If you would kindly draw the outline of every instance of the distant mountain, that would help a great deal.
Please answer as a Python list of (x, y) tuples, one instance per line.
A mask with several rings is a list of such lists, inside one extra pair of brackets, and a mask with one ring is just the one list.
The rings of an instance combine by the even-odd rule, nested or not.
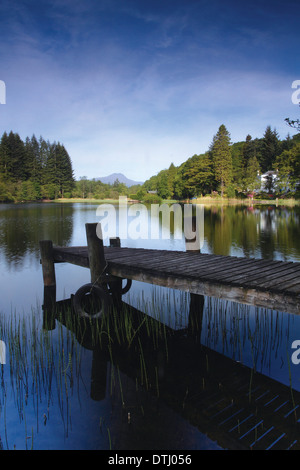
[(113, 173), (113, 174), (103, 177), (96, 178), (96, 180), (100, 181), (105, 184), (113, 184), (117, 179), (120, 183), (124, 183), (127, 187), (131, 187), (131, 186), (140, 184), (141, 186), (143, 183), (144, 182), (140, 182), (129, 179), (124, 175), (121, 173)]

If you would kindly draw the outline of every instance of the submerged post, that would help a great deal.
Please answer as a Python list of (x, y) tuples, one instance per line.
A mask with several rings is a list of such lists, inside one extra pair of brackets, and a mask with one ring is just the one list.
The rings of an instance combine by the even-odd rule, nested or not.
[(55, 316), (54, 316), (56, 300), (56, 283), (55, 268), (53, 254), (53, 245), (51, 240), (44, 240), (39, 242), (44, 285), (44, 299), (43, 303), (44, 315), (44, 324), (47, 329), (51, 329), (55, 327)]
[(104, 253), (104, 249), (102, 235), (101, 225), (96, 223), (88, 223), (85, 225), (86, 229), (86, 233), (88, 249), (89, 264), (91, 276), (91, 282), (94, 283), (101, 284), (101, 279), (104, 273), (106, 266), (106, 262)]
[[(196, 339), (200, 340), (202, 327), (203, 313), (205, 299), (203, 295), (191, 293), (190, 296), (189, 317), (188, 324), (188, 334), (192, 336)], [(201, 254), (200, 246), (199, 233), (199, 229), (197, 225), (197, 217), (192, 217), (192, 229), (195, 234), (196, 232), (196, 240), (191, 243), (186, 239), (186, 251), (197, 253)]]
[[(122, 278), (114, 276), (110, 276), (111, 278), (109, 284), (112, 291), (113, 296), (115, 304), (116, 305), (121, 305), (122, 301)], [(110, 247), (121, 247), (120, 237), (115, 237), (117, 238), (110, 238)]]

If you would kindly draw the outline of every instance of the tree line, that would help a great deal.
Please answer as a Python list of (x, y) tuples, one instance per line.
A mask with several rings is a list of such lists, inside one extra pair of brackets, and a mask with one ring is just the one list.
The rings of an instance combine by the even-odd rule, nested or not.
[(12, 131), (10, 133), (4, 132), (0, 142), (0, 202), (19, 201), (32, 201), (42, 199), (52, 199), (64, 196), (71, 193), (74, 187), (75, 182), (71, 159), (63, 144), (57, 142), (51, 143), (42, 137), (37, 139), (34, 134), (31, 138), (27, 137), (25, 141), (20, 138), (19, 134)]
[[(261, 188), (260, 176), (269, 171), (277, 172), (276, 189), (281, 193), (287, 190), (295, 190), (300, 182), (300, 132), (292, 137), (288, 134), (285, 139), (280, 140), (276, 130), (268, 126), (262, 138), (253, 138), (248, 134), (243, 142), (231, 143), (230, 133), (223, 123), (213, 138), (209, 149), (206, 153), (192, 156), (176, 168), (173, 163), (168, 168), (149, 178), (142, 187), (145, 191), (155, 192), (164, 199), (184, 199), (208, 195), (233, 197), (242, 196)], [(275, 180), (270, 177), (265, 190), (270, 193), (274, 188)]]
[[(19, 135), (13, 132), (4, 132), (0, 141), (0, 202), (21, 201), (32, 201), (44, 199), (71, 198), (117, 199), (121, 195), (147, 202), (159, 202), (163, 199), (173, 199), (180, 200), (207, 195), (233, 197), (242, 197), (261, 188), (260, 175), (272, 170), (277, 173), (276, 188), (281, 194), (289, 189), (299, 195), (300, 171), (300, 132), (292, 137), (288, 134), (285, 139), (280, 140), (276, 130), (268, 126), (262, 138), (253, 138), (248, 134), (243, 142), (232, 143), (229, 132), (223, 123), (215, 135), (207, 152), (189, 158), (177, 167), (172, 162), (168, 169), (161, 170), (157, 175), (152, 176), (142, 185), (128, 188), (117, 180), (112, 184), (104, 184), (100, 180), (81, 177), (75, 181), (71, 158), (63, 144), (57, 142), (51, 143), (42, 137), (38, 139), (34, 135), (23, 142)], [(270, 177), (265, 188), (269, 192), (274, 190), (274, 180)]]
[(13, 202), (34, 201), (46, 199), (51, 200), (59, 198), (72, 198), (117, 199), (121, 194), (130, 197), (130, 193), (137, 191), (140, 186), (128, 188), (117, 180), (112, 184), (105, 184), (96, 179), (89, 180), (84, 176), (75, 181), (71, 158), (63, 144), (56, 142), (51, 143), (41, 136), (38, 140), (34, 134), (31, 138), (27, 137), (24, 142), (17, 133), (12, 132), (4, 132), (0, 141), (0, 202)]

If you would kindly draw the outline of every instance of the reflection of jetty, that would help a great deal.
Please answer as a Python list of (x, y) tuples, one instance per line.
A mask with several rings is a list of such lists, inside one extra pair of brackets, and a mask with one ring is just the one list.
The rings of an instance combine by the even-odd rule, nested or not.
[(55, 276), (54, 263), (65, 262), (84, 267), (90, 268), (92, 282), (106, 282), (103, 273), (119, 278), (135, 280), (181, 290), (194, 294), (211, 296), (246, 304), (292, 313), (300, 313), (300, 263), (236, 257), (206, 254), (190, 251), (182, 252), (150, 249), (122, 248), (118, 246), (104, 247), (102, 241), (96, 237), (96, 224), (86, 224), (88, 247), (52, 247), (52, 242), (41, 242), (41, 253), (45, 286), (55, 288)]
[[(100, 401), (108, 398), (108, 386), (117, 370), (123, 374), (123, 384), (119, 383), (122, 399), (118, 396), (123, 415), (131, 414), (131, 428), (128, 436), (121, 436), (120, 448), (136, 449), (136, 440), (146, 424), (138, 411), (143, 405), (137, 391), (137, 382), (152, 395), (152, 407), (158, 412), (161, 404), (174, 411), (179, 418), (183, 418), (224, 449), (282, 450), (287, 449), (300, 450), (300, 432), (298, 414), (300, 402), (300, 393), (202, 345), (198, 341), (200, 325), (190, 326), (186, 330), (174, 331), (154, 319), (147, 323), (147, 315), (123, 303), (119, 305), (120, 317), (124, 316), (132, 326), (132, 335), (130, 339), (119, 340), (119, 326), (113, 327), (113, 319), (109, 328), (110, 341), (95, 341), (95, 324), (87, 328), (79, 327), (77, 338), (82, 345), (93, 351), (91, 375), (91, 399)], [(64, 322), (61, 312), (65, 310), (69, 316), (71, 305), (69, 301), (61, 301), (56, 303), (59, 321)], [(166, 441), (173, 445), (177, 430), (174, 426), (166, 427)], [(121, 418), (115, 420), (114, 436), (118, 436)], [(76, 320), (72, 324), (76, 335)], [(128, 385), (127, 380), (131, 381), (132, 386)], [(148, 396), (145, 406), (150, 401)]]

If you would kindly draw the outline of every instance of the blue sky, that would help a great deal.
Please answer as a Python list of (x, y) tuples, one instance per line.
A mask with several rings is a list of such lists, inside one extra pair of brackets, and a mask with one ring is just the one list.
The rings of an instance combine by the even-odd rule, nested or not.
[(0, 0), (0, 79), (6, 84), (6, 104), (0, 104), (0, 136), (5, 131), (18, 132), (23, 139), (34, 134), (64, 144), (72, 160), (76, 178), (83, 176), (90, 178), (121, 172), (130, 178), (143, 181), (173, 163), (177, 166), (192, 155), (206, 152), (220, 124), (225, 124), (233, 142), (245, 140), (247, 134), (261, 138), (267, 126), (275, 127), (281, 139), (295, 132), (287, 127), (284, 118), (299, 118), (299, 107), (292, 103), (292, 82), (300, 79), (299, 46), (299, 6), (297, 1), (271, 1), (141, 0)]

